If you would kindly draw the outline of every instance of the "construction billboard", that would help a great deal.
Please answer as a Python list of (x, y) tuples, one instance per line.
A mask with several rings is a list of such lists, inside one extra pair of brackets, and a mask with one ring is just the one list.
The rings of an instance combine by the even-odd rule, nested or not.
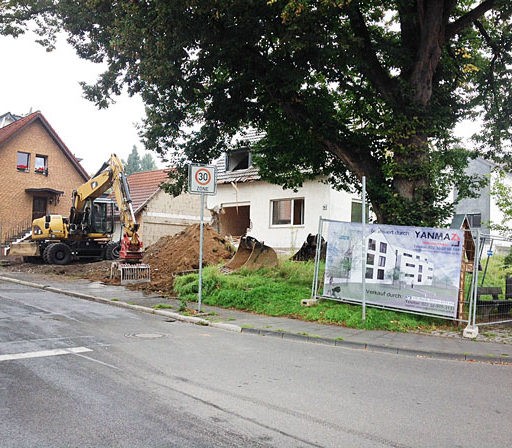
[(447, 317), (456, 318), (464, 234), (463, 230), (396, 226), (329, 221), (326, 237), (328, 242), (327, 248), (323, 297), (354, 302), (362, 302), (364, 296), (366, 304), (399, 309)]

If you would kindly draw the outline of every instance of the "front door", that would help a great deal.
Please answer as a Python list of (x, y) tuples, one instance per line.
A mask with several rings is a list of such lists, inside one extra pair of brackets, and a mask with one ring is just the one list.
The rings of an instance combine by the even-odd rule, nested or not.
[(33, 202), (32, 219), (34, 219), (39, 218), (45, 216), (47, 212), (47, 205), (48, 199), (44, 197), (35, 197), (33, 198)]

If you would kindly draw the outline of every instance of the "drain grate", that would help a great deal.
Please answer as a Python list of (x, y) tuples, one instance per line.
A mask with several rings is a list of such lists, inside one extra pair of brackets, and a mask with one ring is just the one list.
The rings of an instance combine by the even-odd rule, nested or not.
[(145, 339), (156, 339), (165, 337), (166, 335), (158, 333), (132, 333), (130, 334), (125, 334), (126, 337), (131, 337)]

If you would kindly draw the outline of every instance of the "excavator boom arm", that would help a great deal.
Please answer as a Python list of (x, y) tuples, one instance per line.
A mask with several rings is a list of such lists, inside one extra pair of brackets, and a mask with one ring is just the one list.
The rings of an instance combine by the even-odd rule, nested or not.
[(132, 254), (134, 259), (140, 259), (139, 253), (142, 247), (142, 243), (137, 233), (139, 227), (134, 214), (129, 188), (123, 165), (121, 161), (116, 154), (112, 154), (110, 158), (91, 179), (82, 185), (73, 192), (73, 205), (71, 209), (70, 218), (70, 223), (76, 223), (81, 219), (88, 201), (99, 197), (112, 187), (114, 197), (120, 213), (120, 221), (123, 228), (123, 233), (121, 253), (123, 255), (123, 246), (126, 253)]

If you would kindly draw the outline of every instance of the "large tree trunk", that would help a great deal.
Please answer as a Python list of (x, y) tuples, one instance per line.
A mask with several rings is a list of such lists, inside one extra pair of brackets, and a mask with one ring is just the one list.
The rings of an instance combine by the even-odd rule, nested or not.
[[(393, 157), (394, 167), (394, 174), (390, 186), (390, 190), (385, 201), (372, 201), (373, 208), (379, 222), (406, 225), (422, 225), (433, 226), (438, 225), (438, 215), (434, 213), (435, 195), (432, 191), (432, 174), (430, 163), (428, 139), (426, 135), (419, 133), (404, 139), (397, 145), (400, 149), (396, 151)], [(382, 196), (382, 192), (377, 192), (378, 196)]]

